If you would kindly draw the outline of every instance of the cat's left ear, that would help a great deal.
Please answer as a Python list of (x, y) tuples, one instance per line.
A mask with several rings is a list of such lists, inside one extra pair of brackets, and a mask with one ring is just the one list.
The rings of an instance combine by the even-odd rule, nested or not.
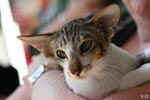
[(17, 38), (23, 41), (23, 42), (28, 44), (32, 46), (38, 50), (39, 51), (43, 53), (46, 57), (53, 56), (53, 52), (52, 52), (54, 49), (54, 44), (56, 39), (57, 33), (58, 32), (54, 32), (54, 33), (41, 34), (33, 35), (26, 35), (20, 36)]
[(109, 34), (109, 38), (112, 38), (114, 34), (114, 32), (111, 32), (113, 29), (114, 31), (114, 29), (117, 25), (119, 21), (120, 17), (120, 8), (117, 6), (119, 5), (113, 4), (105, 8), (98, 13), (90, 19), (88, 23), (92, 23), (98, 26), (97, 27), (101, 26), (100, 25), (107, 31), (110, 31)]

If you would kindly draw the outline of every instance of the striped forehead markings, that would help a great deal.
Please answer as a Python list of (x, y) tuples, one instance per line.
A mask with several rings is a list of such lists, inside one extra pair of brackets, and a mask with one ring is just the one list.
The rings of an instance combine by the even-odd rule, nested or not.
[(79, 31), (78, 26), (74, 24), (70, 24), (70, 25), (63, 27), (62, 32), (61, 30), (63, 37), (62, 35), (62, 39), (67, 40), (65, 41), (70, 41), (74, 42), (77, 38), (78, 36), (79, 38), (79, 32), (78, 34)]

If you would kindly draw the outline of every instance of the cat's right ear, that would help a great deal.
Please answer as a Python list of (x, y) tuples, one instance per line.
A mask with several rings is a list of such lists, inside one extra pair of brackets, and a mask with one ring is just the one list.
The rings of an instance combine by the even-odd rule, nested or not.
[(114, 4), (113, 4), (111, 5), (110, 5), (102, 10), (95, 14), (96, 15), (92, 17), (88, 22), (89, 23), (91, 23), (97, 26), (97, 27), (102, 26), (103, 28), (104, 29), (108, 31), (109, 31), (108, 37), (111, 39), (114, 34), (115, 33), (111, 31), (114, 30), (114, 29), (117, 25), (119, 21), (120, 17), (120, 9), (118, 5)]
[(19, 39), (28, 44), (32, 46), (44, 54), (46, 57), (53, 56), (53, 53), (52, 52), (54, 48), (54, 44), (56, 40), (57, 32), (53, 32), (55, 33), (42, 34), (34, 35), (28, 35), (18, 36), (18, 40)]

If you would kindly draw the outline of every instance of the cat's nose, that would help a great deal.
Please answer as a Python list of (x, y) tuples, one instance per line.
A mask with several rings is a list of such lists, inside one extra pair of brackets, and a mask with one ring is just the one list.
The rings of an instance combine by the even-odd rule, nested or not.
[(76, 55), (72, 56), (72, 57), (69, 63), (69, 69), (72, 75), (74, 75), (79, 76), (82, 70), (82, 66), (80, 61)]
[(81, 66), (71, 66), (72, 68), (70, 70), (73, 75), (80, 76), (80, 74), (82, 70)]
[(71, 73), (72, 74), (78, 76), (79, 76), (82, 70), (81, 64), (79, 63), (73, 63), (69, 65), (69, 69)]

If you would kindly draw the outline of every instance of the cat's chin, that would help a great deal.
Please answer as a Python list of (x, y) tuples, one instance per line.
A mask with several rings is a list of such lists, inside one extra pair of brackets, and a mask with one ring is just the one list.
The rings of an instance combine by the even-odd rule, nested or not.
[(67, 73), (66, 71), (66, 75), (71, 79), (76, 80), (81, 80), (87, 78), (83, 76), (82, 76), (81, 72), (79, 75), (75, 75), (68, 71)]

